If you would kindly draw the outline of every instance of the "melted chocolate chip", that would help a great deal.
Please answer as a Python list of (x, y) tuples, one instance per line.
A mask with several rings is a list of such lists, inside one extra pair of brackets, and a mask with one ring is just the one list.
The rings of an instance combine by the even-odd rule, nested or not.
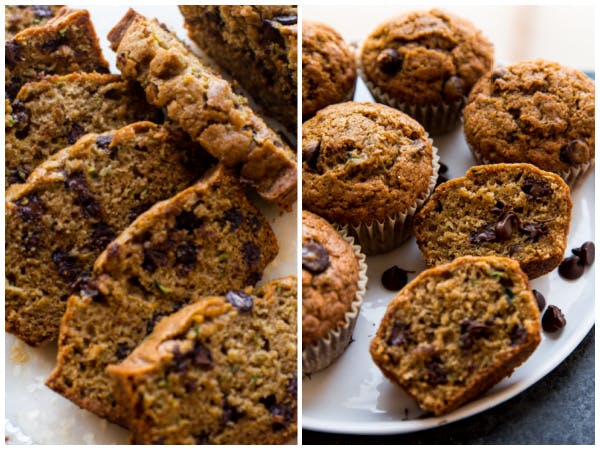
[(316, 169), (316, 165), (320, 152), (320, 141), (310, 141), (307, 145), (302, 147), (302, 155), (303, 161), (307, 164), (310, 169)]
[(211, 352), (207, 349), (198, 341), (196, 341), (193, 348), (185, 353), (181, 353), (180, 349), (178, 345), (174, 346), (173, 351), (173, 361), (175, 370), (180, 373), (186, 373), (192, 365), (196, 366), (204, 370), (208, 370), (215, 366), (212, 360)]
[(549, 332), (555, 332), (563, 328), (566, 324), (566, 320), (561, 310), (557, 306), (553, 305), (549, 305), (547, 309), (542, 318), (542, 327), (544, 331)]
[(441, 384), (445, 384), (447, 381), (447, 375), (445, 370), (443, 366), (443, 363), (439, 356), (434, 356), (424, 364), (427, 370), (427, 376), (426, 381), (429, 385), (434, 387)]
[(21, 53), (22, 45), (18, 41), (14, 40), (10, 40), (5, 43), (5, 63), (7, 68), (12, 70), (17, 64), (21, 58)]
[(396, 291), (401, 289), (407, 284), (408, 280), (407, 271), (397, 266), (393, 266), (383, 272), (381, 280), (384, 287), (389, 290)]
[(589, 154), (590, 152), (588, 144), (584, 141), (579, 139), (571, 140), (571, 141), (561, 148), (560, 153), (560, 160), (569, 164), (577, 164), (586, 162), (589, 158)]
[(519, 345), (526, 341), (527, 337), (527, 330), (523, 326), (519, 325), (515, 325), (509, 333), (510, 345), (515, 346)]
[(197, 366), (204, 370), (208, 370), (214, 367), (214, 362), (213, 364), (211, 352), (198, 341), (196, 341), (193, 350), (193, 360), (196, 366)]
[(243, 223), (244, 217), (243, 213), (237, 208), (233, 207), (223, 213), (223, 219), (230, 224), (230, 231), (234, 231)]
[(538, 291), (534, 289), (533, 288), (532, 292), (535, 298), (540, 312), (543, 311), (546, 305), (546, 301), (544, 296)]
[(189, 211), (182, 211), (177, 217), (176, 215), (175, 230), (181, 230), (192, 231), (202, 226), (204, 222), (202, 219), (197, 217), (193, 212)]
[(197, 248), (192, 241), (184, 241), (178, 245), (175, 251), (175, 264), (182, 266), (187, 271), (191, 270), (195, 265), (197, 261)]
[(460, 100), (465, 94), (465, 86), (464, 82), (461, 77), (456, 76), (452, 76), (446, 80), (443, 86), (442, 94), (445, 100), (449, 101), (453, 101)]
[(521, 190), (530, 197), (533, 198), (541, 197), (549, 195), (553, 192), (552, 191), (549, 183), (542, 179), (537, 178), (533, 177), (527, 177), (524, 181)]
[(91, 236), (91, 245), (93, 249), (99, 250), (103, 250), (116, 236), (111, 227), (107, 223), (103, 222), (93, 224), (93, 230)]
[(15, 77), (6, 83), (5, 90), (6, 98), (9, 99), (14, 99), (17, 95), (20, 89), (22, 84), (21, 80), (17, 77)]
[(410, 324), (406, 324), (400, 321), (396, 321), (392, 328), (390, 337), (387, 341), (388, 345), (396, 346), (410, 343), (413, 341), (411, 332), (410, 331)]
[(225, 398), (223, 400), (223, 409), (222, 407), (223, 412), (221, 420), (222, 424), (224, 425), (228, 423), (235, 423), (240, 420), (243, 416), (234, 406), (230, 406)]
[(459, 339), (459, 345), (464, 349), (471, 349), (477, 339), (490, 337), (492, 330), (492, 322), (481, 322), (468, 319), (461, 323), (461, 335)]
[(395, 49), (387, 48), (381, 51), (377, 57), (377, 63), (379, 67), (382, 72), (388, 75), (394, 75), (399, 72), (402, 68), (403, 62), (403, 57)]
[(476, 230), (470, 232), (469, 239), (470, 243), (475, 244), (479, 244), (485, 242), (497, 242), (497, 237), (495, 229), (495, 225), (486, 224)]
[(52, 255), (52, 260), (59, 275), (65, 280), (70, 283), (75, 282), (80, 272), (78, 259), (67, 252), (60, 250), (55, 250)]
[(66, 35), (57, 34), (57, 37), (48, 40), (42, 43), (41, 48), (44, 52), (51, 53), (59, 49), (59, 47), (67, 43), (67, 39)]
[(246, 241), (242, 247), (242, 251), (246, 265), (249, 267), (253, 267), (257, 265), (260, 261), (261, 257), (261, 251), (258, 245), (251, 241)]
[(571, 256), (564, 259), (559, 266), (558, 271), (559, 275), (564, 278), (569, 280), (573, 280), (577, 279), (582, 276), (584, 270), (584, 266), (580, 262), (580, 258), (577, 256)]
[(519, 227), (519, 231), (523, 234), (527, 236), (528, 239), (536, 243), (539, 239), (541, 237), (548, 233), (548, 229), (546, 223), (542, 222), (535, 222), (533, 223), (527, 223), (523, 224)]
[(144, 248), (144, 259), (141, 266), (146, 271), (150, 273), (154, 273), (158, 267), (162, 267), (168, 264), (168, 256), (167, 252), (163, 249), (159, 248)]
[(302, 267), (312, 273), (317, 274), (325, 271), (329, 264), (329, 256), (327, 250), (321, 244), (311, 241), (302, 245)]
[(293, 25), (297, 23), (297, 16), (293, 15), (288, 15), (290, 16), (277, 16), (272, 19), (276, 21), (283, 25)]
[(585, 265), (583, 266), (588, 266), (592, 265), (595, 259), (595, 246), (593, 242), (587, 241), (579, 248), (572, 249), (572, 253), (580, 258), (580, 264)]
[(67, 133), (67, 140), (69, 144), (74, 144), (81, 136), (85, 134), (85, 130), (78, 124), (74, 124), (73, 123), (70, 129)]
[(118, 343), (116, 352), (115, 353), (115, 357), (116, 357), (118, 361), (120, 361), (126, 358), (129, 354), (131, 350), (127, 343)]
[(69, 190), (73, 190), (77, 195), (78, 204), (82, 207), (84, 214), (87, 218), (100, 219), (102, 214), (100, 205), (94, 198), (89, 190), (88, 184), (85, 175), (80, 172), (74, 172), (67, 175), (66, 184)]
[(495, 226), (494, 230), (496, 235), (496, 241), (505, 241), (510, 239), (513, 232), (518, 228), (519, 222), (518, 216), (512, 212), (507, 212), (499, 221)]
[(253, 300), (252, 296), (248, 294), (243, 291), (235, 290), (231, 290), (226, 293), (225, 297), (227, 301), (242, 312), (250, 312), (253, 307)]
[(49, 18), (53, 16), (53, 14), (49, 6), (45, 5), (34, 5), (32, 6), (33, 12), (37, 18), (42, 19)]
[(269, 410), (272, 420), (272, 427), (274, 431), (277, 431), (283, 429), (288, 426), (293, 419), (295, 414), (294, 408), (289, 405), (283, 404), (281, 405), (273, 405)]
[(44, 207), (39, 197), (34, 193), (17, 201), (16, 204), (17, 208), (16, 209), (17, 214), (26, 222), (29, 223), (37, 221), (41, 218), (44, 213)]
[(108, 150), (110, 145), (111, 144), (113, 139), (111, 135), (107, 134), (103, 134), (103, 135), (98, 136), (96, 140), (96, 146), (104, 150)]

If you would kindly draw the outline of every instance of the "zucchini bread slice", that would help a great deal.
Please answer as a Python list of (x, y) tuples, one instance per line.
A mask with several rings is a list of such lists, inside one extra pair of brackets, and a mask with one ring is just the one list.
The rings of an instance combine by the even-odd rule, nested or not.
[(149, 20), (130, 9), (108, 35), (112, 48), (117, 54), (117, 66), (125, 78), (138, 80), (145, 90), (148, 102), (165, 109), (167, 115), (210, 153), (227, 166), (239, 168), (242, 180), (254, 187), (263, 198), (288, 209), (296, 200), (297, 163), (295, 153), (280, 138), (249, 106), (246, 99), (234, 93), (229, 83), (218, 75), (196, 56), (180, 41), (155, 20)]
[(276, 238), (266, 219), (247, 199), (243, 187), (229, 169), (219, 165), (194, 185), (171, 198), (156, 204), (140, 216), (110, 244), (95, 262), (92, 276), (78, 294), (70, 297), (60, 327), (58, 363), (46, 384), (53, 389), (82, 407), (113, 422), (127, 426), (126, 413), (117, 406), (106, 367), (121, 361), (149, 334), (159, 319), (179, 309), (196, 296), (225, 294), (229, 290), (252, 286), (259, 280), (266, 265), (276, 256), (278, 249)]
[(5, 5), (5, 41), (12, 39), (16, 33), (32, 26), (40, 26), (44, 24), (57, 14), (63, 5)]
[(46, 75), (57, 74), (65, 74), (75, 72), (92, 72), (109, 73), (108, 62), (104, 59), (88, 10), (74, 10), (66, 7), (58, 11), (57, 15), (42, 26), (26, 28), (5, 43), (5, 90), (7, 99), (14, 98), (23, 84), (29, 81), (35, 81)]
[(161, 110), (147, 104), (142, 91), (137, 83), (123, 80), (117, 75), (90, 73), (74, 73), (74, 74), (51, 76), (41, 81), (24, 84), (12, 104), (8, 106), (5, 127), (5, 181), (7, 186), (16, 183), (24, 182), (34, 168), (55, 152), (75, 143), (79, 137), (89, 132), (97, 133), (120, 128), (131, 123), (146, 120), (159, 123), (163, 120)]
[(375, 337), (371, 342), (370, 351), (373, 360), (387, 378), (401, 386), (425, 410), (441, 416), (479, 395), (510, 374), (532, 354), (541, 340), (539, 309), (527, 278), (516, 261), (501, 257), (478, 257), (464, 256), (446, 264), (424, 271), (401, 290), (388, 306)]
[(532, 279), (549, 272), (559, 265), (565, 252), (570, 224), (572, 204), (569, 187), (559, 176), (528, 164), (495, 164), (471, 167), (464, 177), (453, 179), (440, 185), (415, 217), (413, 224), (416, 240), (429, 267), (451, 261), (455, 257), (467, 255), (480, 256), (490, 255), (510, 257), (518, 261), (528, 277)]
[(108, 373), (115, 383), (116, 399), (129, 413), (133, 444), (286, 444), (296, 435), (297, 399), (297, 345), (296, 324), (297, 296), (296, 277), (291, 276), (270, 282), (255, 290), (231, 290), (222, 297), (203, 297), (157, 323), (153, 332), (121, 364), (108, 366)]
[(185, 26), (191, 39), (224, 69), (232, 75), (265, 109), (267, 113), (281, 122), (292, 134), (296, 135), (297, 115), (297, 7), (292, 5), (183, 5), (179, 8), (185, 20)]
[(95, 260), (109, 243), (141, 213), (156, 202), (170, 197), (194, 183), (206, 169), (207, 163), (197, 160), (202, 151), (181, 132), (176, 132), (149, 122), (139, 122), (115, 131), (84, 136), (76, 144), (57, 153), (37, 168), (31, 175), (27, 183), (11, 186), (6, 194), (5, 328), (32, 346), (57, 338), (60, 321), (71, 293), (79, 292), (81, 286), (90, 275)]

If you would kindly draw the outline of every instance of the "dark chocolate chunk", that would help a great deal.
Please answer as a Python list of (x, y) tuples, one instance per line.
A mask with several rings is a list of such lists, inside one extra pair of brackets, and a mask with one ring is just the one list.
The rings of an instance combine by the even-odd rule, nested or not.
[(514, 230), (518, 229), (519, 221), (518, 216), (512, 212), (507, 212), (499, 221), (495, 226), (494, 230), (496, 235), (497, 241), (504, 241), (510, 239)]
[(569, 164), (579, 164), (588, 161), (590, 154), (590, 150), (588, 144), (584, 141), (579, 139), (572, 140), (560, 149), (560, 160)]
[(183, 266), (187, 271), (191, 270), (195, 265), (197, 261), (197, 248), (193, 242), (186, 240), (178, 245), (175, 251), (175, 264)]
[(442, 94), (445, 100), (449, 101), (453, 101), (460, 100), (465, 94), (465, 86), (464, 82), (461, 77), (456, 76), (452, 76), (446, 80), (443, 86)]
[(572, 249), (572, 253), (580, 258), (579, 263), (585, 266), (589, 266), (592, 265), (595, 259), (595, 246), (593, 242), (587, 241), (579, 248)]
[(543, 311), (546, 305), (546, 301), (544, 296), (538, 291), (534, 289), (533, 288), (532, 292), (535, 298), (540, 312)]
[(53, 16), (53, 14), (49, 6), (47, 5), (34, 5), (32, 6), (33, 12), (37, 18), (42, 19), (49, 18)]
[(382, 72), (388, 75), (394, 75), (399, 72), (402, 68), (403, 62), (403, 57), (395, 49), (387, 48), (381, 51), (377, 57), (377, 63), (379, 67)]
[(230, 231), (235, 231), (242, 223), (244, 219), (243, 213), (237, 208), (233, 207), (223, 213), (223, 218), (226, 222), (230, 223)]
[(204, 222), (201, 218), (199, 218), (191, 211), (183, 211), (176, 217), (175, 230), (183, 230), (192, 231), (202, 226)]
[(316, 169), (316, 165), (320, 152), (320, 141), (312, 141), (302, 146), (302, 155), (303, 161), (307, 164), (310, 169)]
[(91, 194), (85, 175), (81, 172), (73, 172), (68, 175), (66, 181), (66, 186), (77, 194), (78, 203), (82, 208), (85, 216), (89, 218), (100, 219), (102, 214), (100, 205)]
[(52, 260), (55, 266), (56, 270), (63, 279), (70, 283), (75, 282), (80, 272), (78, 259), (74, 256), (70, 254), (59, 249), (52, 253)]
[(571, 256), (564, 259), (559, 266), (558, 271), (559, 275), (564, 278), (570, 280), (574, 280), (580, 278), (584, 271), (584, 266), (580, 262), (580, 258), (577, 256)]
[(113, 230), (107, 223), (103, 222), (98, 222), (93, 225), (93, 229), (91, 237), (91, 244), (92, 248), (99, 250), (103, 250), (116, 236)]
[(227, 292), (225, 296), (226, 300), (239, 310), (243, 312), (248, 312), (252, 310), (253, 306), (253, 300), (252, 296), (248, 294), (243, 291), (237, 290), (232, 290)]
[(492, 322), (481, 322), (473, 320), (466, 320), (461, 323), (461, 335), (458, 341), (462, 349), (471, 349), (477, 339), (490, 337), (492, 330)]
[(85, 134), (85, 130), (78, 124), (76, 123), (71, 125), (71, 127), (67, 134), (67, 140), (69, 144), (74, 144), (81, 136)]
[(526, 177), (521, 188), (524, 193), (533, 198), (541, 197), (549, 195), (553, 192), (552, 191), (549, 183), (542, 179), (537, 178), (533, 177)]
[(426, 381), (429, 385), (434, 387), (441, 384), (445, 384), (447, 381), (447, 375), (440, 357), (436, 355), (429, 360), (424, 364), (427, 370), (427, 376)]
[(98, 147), (104, 150), (108, 150), (110, 145), (111, 144), (113, 139), (111, 135), (107, 134), (104, 134), (97, 137), (96, 142), (97, 147)]
[(388, 345), (398, 346), (399, 345), (411, 343), (413, 341), (412, 336), (410, 330), (410, 324), (406, 324), (400, 321), (396, 321), (392, 328), (390, 337), (387, 341)]
[(302, 267), (312, 273), (317, 274), (325, 271), (329, 264), (329, 256), (327, 250), (320, 244), (311, 240), (302, 246)]
[(382, 276), (381, 281), (384, 287), (389, 290), (396, 291), (401, 289), (407, 284), (408, 280), (407, 271), (397, 266), (393, 266), (383, 272)]
[(21, 58), (21, 51), (22, 45), (18, 41), (14, 40), (10, 40), (5, 43), (5, 64), (8, 69), (13, 69), (20, 60)]
[(542, 318), (542, 327), (544, 331), (549, 332), (555, 332), (563, 328), (566, 324), (566, 320), (561, 310), (557, 306), (553, 305), (549, 305), (544, 314)]
[(261, 251), (259, 246), (253, 242), (248, 241), (243, 244), (242, 251), (246, 265), (249, 267), (253, 267), (257, 265), (260, 261), (261, 255)]
[(272, 19), (276, 21), (283, 25), (292, 25), (297, 24), (297, 16), (293, 15), (288, 15), (290, 16), (278, 16)]
[(527, 337), (527, 330), (523, 326), (519, 325), (515, 325), (509, 333), (510, 345), (513, 346), (519, 345), (526, 341)]
[(168, 256), (167, 252), (163, 249), (154, 247), (155, 248), (144, 248), (144, 259), (141, 266), (146, 271), (150, 273), (154, 273), (158, 267), (162, 267), (168, 264)]
[(129, 354), (131, 350), (127, 343), (118, 343), (116, 352), (115, 353), (115, 357), (116, 357), (118, 361), (120, 361), (126, 358)]

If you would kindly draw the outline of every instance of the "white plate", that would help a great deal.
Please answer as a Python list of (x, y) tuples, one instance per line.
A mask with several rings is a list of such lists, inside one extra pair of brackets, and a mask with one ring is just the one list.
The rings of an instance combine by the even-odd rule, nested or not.
[[(52, 344), (39, 348), (29, 347), (6, 332), (5, 337), (5, 433), (8, 443), (67, 444), (127, 444), (129, 433), (124, 429), (108, 422), (73, 404), (45, 386), (44, 381), (54, 368), (56, 357), (56, 345)], [(297, 210), (295, 205), (292, 212), (282, 214), (275, 208), (257, 200), (260, 208), (266, 215), (279, 241), (280, 251), (277, 257), (265, 270), (264, 281), (297, 273), (296, 258), (296, 244)], [(108, 46), (107, 33), (127, 11), (128, 6), (88, 6), (105, 58), (111, 63), (111, 72), (117, 73), (114, 54)], [(135, 10), (150, 18), (157, 18), (164, 23), (181, 38), (188, 38), (183, 26), (183, 19), (176, 6), (139, 6)]]
[[(533, 384), (562, 362), (586, 335), (594, 324), (594, 267), (586, 268), (584, 275), (576, 281), (568, 281), (559, 277), (556, 270), (531, 282), (532, 286), (544, 295), (548, 304), (557, 305), (565, 315), (568, 324), (561, 332), (553, 334), (543, 333), (542, 342), (532, 356), (510, 376), (497, 385), (483, 396), (444, 416), (418, 419), (424, 412), (397, 386), (385, 378), (371, 360), (368, 348), (388, 304), (396, 294), (383, 288), (380, 280), (384, 270), (394, 265), (418, 272), (409, 275), (409, 280), (426, 267), (413, 237), (401, 247), (387, 254), (367, 258), (369, 280), (366, 297), (353, 336), (354, 340), (342, 356), (332, 366), (302, 381), (303, 428), (319, 431), (353, 434), (386, 434), (411, 432), (435, 427), (467, 417), (490, 408), (516, 395)], [(575, 189), (572, 195), (574, 204), (567, 253), (584, 242), (594, 240), (594, 173), (590, 173), (582, 186)], [(451, 178), (463, 176), (467, 169), (475, 163), (468, 149), (461, 128), (451, 133), (434, 139), (434, 145), (438, 147), (440, 160), (450, 167), (445, 176)], [(373, 101), (363, 83), (359, 82), (355, 98), (361, 101)]]

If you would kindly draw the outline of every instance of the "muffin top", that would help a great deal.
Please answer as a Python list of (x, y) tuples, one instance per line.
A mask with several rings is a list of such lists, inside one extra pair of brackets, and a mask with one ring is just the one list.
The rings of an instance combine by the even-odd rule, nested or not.
[(302, 26), (302, 102), (303, 120), (310, 118), (319, 110), (328, 105), (344, 101), (352, 94), (357, 76), (355, 59), (352, 51), (343, 39), (333, 28), (321, 23), (304, 20)]
[(352, 247), (332, 225), (322, 218), (307, 211), (302, 212), (302, 258), (303, 262), (302, 277), (302, 324), (303, 346), (314, 344), (320, 339), (326, 338), (327, 334), (343, 325), (345, 321), (345, 314), (351, 310), (351, 304), (355, 298), (358, 286), (358, 278), (359, 268), (356, 256)]
[(423, 127), (416, 121), (400, 111), (382, 104), (347, 102), (326, 107), (303, 125), (302, 153), (303, 157), (303, 200), (305, 208), (322, 216), (330, 221), (345, 224), (371, 223), (375, 220), (380, 221), (406, 211), (421, 197), (427, 194), (434, 173), (432, 145)]
[(464, 112), (464, 128), (467, 141), (471, 147), (491, 162), (528, 162), (542, 169), (559, 173), (573, 167), (590, 161), (594, 156), (595, 135), (594, 116), (595, 89), (593, 80), (577, 70), (561, 66), (557, 63), (541, 60), (519, 62), (507, 67), (498, 67), (481, 79), (473, 89)]
[(493, 46), (469, 21), (433, 8), (430, 12), (411, 12), (392, 19), (380, 25), (364, 42), (361, 54), (361, 65), (367, 80), (388, 95), (398, 101), (418, 105), (424, 105), (455, 102), (468, 95), (472, 87), (480, 77), (493, 66)]

